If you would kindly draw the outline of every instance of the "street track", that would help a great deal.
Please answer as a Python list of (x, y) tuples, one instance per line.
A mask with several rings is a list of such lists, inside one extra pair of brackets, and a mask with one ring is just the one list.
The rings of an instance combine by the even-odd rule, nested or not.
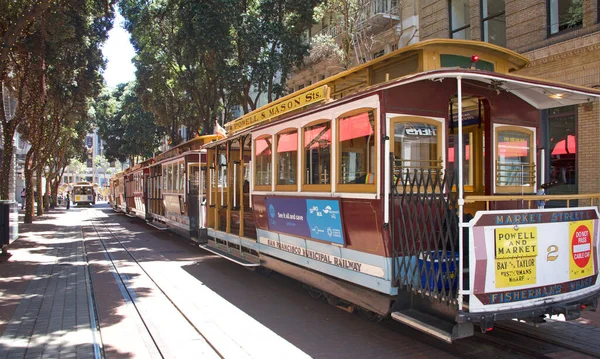
[(527, 353), (537, 358), (556, 358), (556, 353), (561, 353), (561, 356), (567, 356), (570, 358), (596, 358), (600, 357), (600, 351), (591, 346), (582, 346), (574, 343), (564, 337), (560, 338), (553, 335), (546, 334), (543, 330), (543, 323), (540, 327), (534, 328), (527, 324), (518, 322), (509, 321), (505, 322), (496, 323), (494, 330), (488, 334), (476, 333), (476, 337), (481, 340), (492, 342), (504, 347), (509, 347)]
[[(138, 321), (142, 324), (145, 329), (145, 334), (147, 335), (146, 342), (150, 341), (154, 345), (146, 345), (150, 348), (148, 353), (153, 357), (168, 358), (170, 355), (164, 352), (164, 343), (159, 342), (161, 335), (156, 331), (161, 329), (149, 322), (149, 316), (145, 315), (143, 308), (140, 308), (138, 296), (131, 283), (131, 277), (125, 272), (132, 272), (131, 266), (135, 266), (137, 272), (145, 276), (155, 287), (158, 291), (164, 302), (168, 302), (172, 306), (172, 310), (177, 311), (195, 331), (200, 336), (204, 339), (218, 357), (224, 358), (219, 352), (204, 336), (187, 316), (175, 305), (171, 299), (154, 280), (135, 256), (128, 248), (110, 228), (102, 218), (98, 210), (90, 209), (86, 209), (86, 215), (102, 249), (121, 293), (131, 312), (136, 313)], [(117, 259), (115, 254), (120, 255), (121, 259)], [(166, 310), (163, 304), (160, 310)], [(130, 268), (123, 268), (128, 265)], [(123, 261), (127, 261), (126, 265)]]
[[(400, 342), (417, 342), (455, 357), (466, 358), (480, 358), (484, 357), (508, 359), (513, 358), (554, 358), (567, 356), (571, 358), (578, 358), (597, 357), (597, 354), (590, 349), (576, 347), (571, 344), (554, 340), (548, 338), (544, 339), (542, 335), (533, 335), (499, 325), (491, 332), (484, 334), (479, 333), (477, 329), (474, 337), (459, 340), (450, 345), (440, 341), (390, 319), (383, 320), (380, 326), (398, 336)], [(189, 325), (194, 328), (198, 335), (202, 336), (219, 357), (229, 357), (219, 352), (185, 314), (185, 310), (181, 310), (145, 269), (143, 265), (132, 251), (134, 247), (128, 248), (127, 240), (122, 241), (123, 236), (119, 229), (112, 229), (109, 224), (116, 225), (114, 221), (102, 219), (105, 214), (98, 210), (90, 209), (86, 214), (105, 256), (109, 262), (120, 288), (143, 324), (152, 343), (160, 357), (171, 357), (162, 352), (162, 346), (152, 329), (153, 325), (148, 323), (143, 310), (138, 308), (135, 289), (131, 284), (131, 277), (126, 273), (132, 270), (126, 266), (134, 266), (147, 277), (170, 304), (176, 310), (184, 317)], [(291, 290), (296, 292), (288, 294), (292, 296), (301, 295), (309, 296), (302, 292), (301, 285), (290, 285), (286, 290)], [(283, 281), (286, 286), (288, 282), (296, 282), (286, 277), (278, 276), (266, 280), (274, 280), (278, 286)], [(233, 270), (245, 273), (250, 272), (240, 267), (230, 266)], [(327, 309), (333, 312), (342, 312), (331, 306)], [(135, 223), (139, 221), (126, 218), (125, 222)], [(187, 241), (182, 238), (173, 238), (177, 241)], [(187, 250), (194, 252), (193, 246), (189, 246)], [(353, 314), (344, 313), (343, 316), (352, 316)], [(136, 225), (144, 225), (141, 221)]]

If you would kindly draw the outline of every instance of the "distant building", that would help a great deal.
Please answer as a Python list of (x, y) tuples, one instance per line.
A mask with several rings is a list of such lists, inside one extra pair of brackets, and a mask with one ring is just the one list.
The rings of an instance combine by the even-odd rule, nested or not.
[[(350, 43), (350, 51), (347, 62), (353, 67), (393, 51), (399, 48), (419, 41), (419, 22), (417, 0), (372, 0), (363, 2), (362, 10), (357, 14), (348, 16), (352, 21), (348, 39)], [(287, 83), (289, 92), (293, 92), (313, 84), (321, 80), (346, 70), (342, 59), (327, 52), (327, 49), (321, 49), (324, 53), (320, 54), (313, 51), (305, 61), (305, 66), (296, 70)], [(336, 14), (325, 14), (322, 20), (308, 31), (306, 35), (306, 41), (312, 45), (320, 38), (321, 42), (329, 36), (338, 48), (342, 48), (346, 32), (341, 24), (336, 23)]]
[[(99, 184), (101, 186), (108, 186), (110, 175), (104, 172), (107, 169), (97, 166), (94, 169), (93, 162), (97, 157), (104, 156), (104, 142), (101, 138), (96, 129), (94, 129), (94, 132), (86, 134), (85, 145), (87, 152), (87, 159), (85, 162), (85, 173), (79, 173), (74, 168), (67, 167), (64, 174), (63, 173), (62, 183), (74, 183), (80, 181), (86, 181)], [(115, 162), (110, 163), (110, 167), (115, 168)]]

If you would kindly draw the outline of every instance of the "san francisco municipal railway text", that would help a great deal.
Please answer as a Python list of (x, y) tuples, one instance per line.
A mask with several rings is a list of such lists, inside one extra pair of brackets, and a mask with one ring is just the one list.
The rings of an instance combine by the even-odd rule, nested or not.
[(362, 263), (357, 262), (341, 258), (324, 253), (319, 252), (289, 244), (279, 242), (271, 240), (268, 240), (267, 244), (272, 247), (274, 247), (287, 252), (302, 256), (325, 263), (337, 266), (346, 269), (352, 270), (357, 272), (361, 272), (362, 267)]

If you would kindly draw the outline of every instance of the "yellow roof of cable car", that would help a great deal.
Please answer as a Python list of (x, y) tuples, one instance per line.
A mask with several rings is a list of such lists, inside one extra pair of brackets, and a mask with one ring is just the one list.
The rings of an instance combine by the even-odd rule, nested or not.
[(465, 62), (470, 67), (471, 56), (477, 55), (478, 60), (475, 66), (481, 69), (485, 69), (500, 73), (507, 73), (521, 69), (529, 65), (529, 59), (513, 51), (488, 43), (479, 41), (448, 39), (433, 39), (416, 43), (402, 48), (328, 78), (281, 98), (225, 124), (227, 131), (232, 135), (249, 127), (275, 119), (286, 113), (298, 111), (311, 105), (332, 99), (338, 99), (360, 91), (370, 86), (380, 84), (409, 74), (428, 71), (445, 67), (464, 67)]

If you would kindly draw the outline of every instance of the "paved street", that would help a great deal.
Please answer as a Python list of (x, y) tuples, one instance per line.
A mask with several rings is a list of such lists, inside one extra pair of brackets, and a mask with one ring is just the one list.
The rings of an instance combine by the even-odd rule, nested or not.
[[(203, 251), (177, 235), (153, 229), (140, 220), (116, 214), (103, 205), (93, 208), (57, 209), (33, 224), (21, 226), (21, 237), (8, 248), (12, 256), (0, 263), (0, 358), (172, 358), (177, 357), (286, 358), (430, 358), (463, 357), (457, 350), (461, 345), (445, 345), (406, 328), (399, 332), (328, 305), (325, 301), (312, 299), (299, 283), (274, 273), (269, 276), (248, 270)], [(547, 327), (559, 333), (569, 327), (570, 336), (596, 336), (600, 330), (597, 313), (586, 313), (585, 317), (573, 323), (557, 322)], [(475, 349), (472, 354), (464, 353), (466, 357), (475, 357), (484, 349)], [(477, 346), (475, 339), (463, 342)]]

